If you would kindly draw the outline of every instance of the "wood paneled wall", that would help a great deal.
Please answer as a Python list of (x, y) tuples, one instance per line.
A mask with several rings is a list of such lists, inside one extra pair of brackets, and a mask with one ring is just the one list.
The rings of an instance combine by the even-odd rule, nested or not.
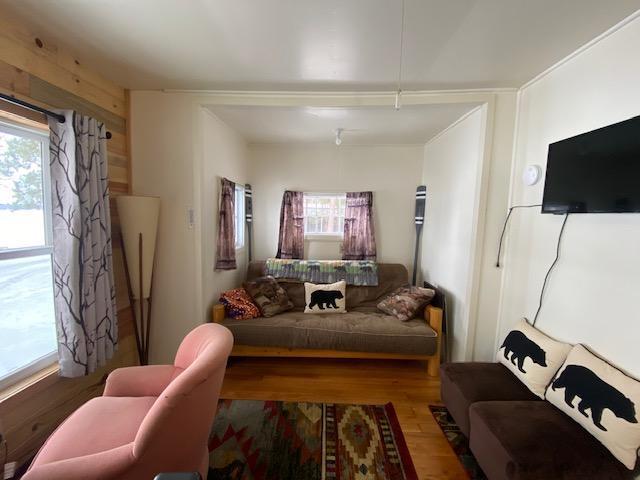
[(42, 372), (37, 381), (25, 382), (6, 391), (0, 391), (0, 426), (8, 446), (8, 461), (16, 461), (21, 464), (29, 460), (56, 426), (82, 403), (102, 393), (106, 377), (110, 371), (118, 367), (137, 364), (137, 360), (131, 312), (129, 306), (120, 237), (119, 220), (113, 198), (130, 190), (130, 163), (128, 133), (128, 91), (112, 83), (86, 68), (72, 55), (11, 17), (0, 8), (0, 91), (47, 108), (73, 109), (103, 121), (112, 135), (108, 145), (115, 277), (119, 315), (119, 350), (108, 365), (91, 375), (80, 379), (65, 379), (58, 376), (55, 367)]

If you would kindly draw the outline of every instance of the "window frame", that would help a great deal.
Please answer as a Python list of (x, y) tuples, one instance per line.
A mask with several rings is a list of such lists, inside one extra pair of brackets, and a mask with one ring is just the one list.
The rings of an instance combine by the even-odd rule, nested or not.
[[(308, 197), (321, 198), (323, 197), (328, 198), (333, 198), (342, 199), (344, 202), (344, 207), (346, 212), (346, 192), (303, 192), (304, 224), (304, 236), (305, 240), (316, 241), (342, 241), (344, 237), (344, 220), (342, 223), (342, 228), (340, 232), (308, 232), (307, 229), (307, 209), (306, 200)], [(344, 211), (343, 214), (336, 217), (344, 219)], [(314, 217), (318, 219), (322, 217)]]
[[(1, 119), (0, 124), (0, 133), (31, 139), (40, 142), (41, 146), (43, 210), (44, 230), (44, 244), (27, 247), (10, 248), (0, 250), (0, 261), (38, 256), (49, 255), (51, 266), (51, 282), (50, 286), (53, 292), (54, 287), (53, 268), (53, 237), (51, 191), (51, 181), (49, 155), (49, 138), (48, 131), (31, 128)], [(0, 378), (0, 391), (7, 388), (58, 362), (58, 352), (56, 343), (54, 351), (35, 359), (5, 376)]]
[(234, 199), (234, 206), (235, 230), (234, 234), (235, 240), (235, 250), (242, 250), (245, 246), (245, 213), (246, 215), (245, 206), (245, 187), (236, 183), (234, 191), (235, 198)]

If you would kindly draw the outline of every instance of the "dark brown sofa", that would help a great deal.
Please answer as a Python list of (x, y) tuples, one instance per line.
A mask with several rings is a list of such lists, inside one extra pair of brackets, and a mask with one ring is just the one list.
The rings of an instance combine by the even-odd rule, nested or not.
[[(409, 283), (407, 269), (404, 265), (380, 263), (378, 267), (378, 286), (347, 286), (346, 295), (347, 314), (304, 314), (305, 294), (303, 281), (278, 280), (279, 284), (286, 290), (294, 305), (294, 309), (268, 318), (263, 317), (247, 320), (236, 320), (225, 318), (223, 309), (221, 318), (215, 314), (221, 310), (214, 308), (214, 321), (221, 323), (232, 331), (235, 341), (232, 356), (293, 356), (302, 357), (414, 359), (427, 360), (429, 373), (434, 376), (438, 374), (442, 326), (442, 309), (427, 306), (423, 315), (405, 322), (379, 311), (376, 306), (381, 300), (396, 289)], [(252, 262), (248, 267), (247, 281), (264, 275), (265, 262)]]
[(604, 446), (579, 425), (548, 402), (541, 400), (527, 389), (506, 367), (497, 363), (475, 363), (450, 363), (441, 365), (441, 397), (451, 415), (469, 440), (470, 447), (480, 466), (490, 480), (607, 480), (632, 479), (635, 475), (609, 453)]
[(470, 433), (469, 410), (471, 405), (479, 401), (519, 400), (530, 401), (540, 400), (534, 394), (501, 364), (497, 363), (486, 363), (475, 362), (471, 363), (446, 363), (441, 366), (441, 398), (453, 418), (464, 434), (468, 437)]

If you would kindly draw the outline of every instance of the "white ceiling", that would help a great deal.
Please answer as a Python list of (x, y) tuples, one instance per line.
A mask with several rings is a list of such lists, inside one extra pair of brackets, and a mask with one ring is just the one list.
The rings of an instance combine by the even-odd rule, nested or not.
[(347, 108), (305, 107), (209, 106), (209, 110), (235, 130), (249, 143), (323, 143), (332, 144), (335, 140), (335, 128), (343, 128), (342, 145), (403, 144), (424, 144), (469, 111), (476, 107), (469, 104), (452, 104), (450, 105), (407, 105), (396, 111), (392, 106)]
[[(0, 7), (12, 11), (45, 35), (74, 52), (82, 62), (124, 86), (133, 89), (159, 89), (163, 88), (257, 90), (395, 90), (398, 71), (401, 0), (0, 0)], [(519, 86), (640, 8), (640, 0), (406, 0), (406, 26), (403, 89), (446, 89)]]

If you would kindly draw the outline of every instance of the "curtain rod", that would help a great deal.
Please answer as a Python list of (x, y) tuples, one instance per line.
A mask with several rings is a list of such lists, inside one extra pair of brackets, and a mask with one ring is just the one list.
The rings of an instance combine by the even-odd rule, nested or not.
[[(4, 94), (0, 92), (0, 98), (8, 102), (28, 109), (45, 115), (56, 119), (58, 122), (63, 123), (66, 121), (64, 115), (62, 115), (32, 104), (9, 95)], [(107, 131), (106, 136), (107, 140), (112, 138), (111, 132)]]

